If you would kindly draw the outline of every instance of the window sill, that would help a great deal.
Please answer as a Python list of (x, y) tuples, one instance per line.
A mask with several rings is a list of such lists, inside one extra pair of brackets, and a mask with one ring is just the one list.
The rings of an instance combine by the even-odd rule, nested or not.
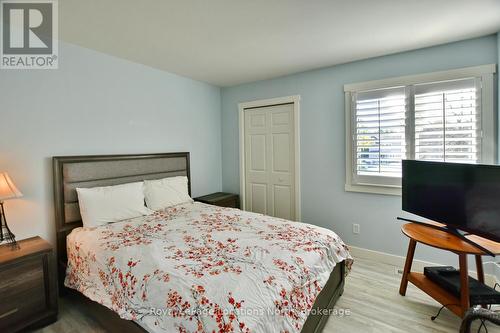
[(382, 186), (378, 185), (369, 185), (349, 184), (345, 184), (345, 192), (353, 192), (364, 193), (377, 194), (397, 196), (401, 196), (401, 187)]

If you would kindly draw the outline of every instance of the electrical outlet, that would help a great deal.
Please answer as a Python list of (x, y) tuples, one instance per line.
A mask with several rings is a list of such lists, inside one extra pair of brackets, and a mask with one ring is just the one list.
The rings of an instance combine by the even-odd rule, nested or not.
[(360, 234), (360, 225), (358, 224), (353, 224), (352, 226), (353, 230), (353, 234)]

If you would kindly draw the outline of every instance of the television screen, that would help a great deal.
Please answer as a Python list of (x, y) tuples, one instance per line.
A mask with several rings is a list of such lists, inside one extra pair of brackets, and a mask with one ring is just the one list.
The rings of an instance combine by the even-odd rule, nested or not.
[(500, 166), (450, 163), (403, 160), (402, 192), (402, 206), (403, 210), (440, 223), (496, 241), (500, 243)]

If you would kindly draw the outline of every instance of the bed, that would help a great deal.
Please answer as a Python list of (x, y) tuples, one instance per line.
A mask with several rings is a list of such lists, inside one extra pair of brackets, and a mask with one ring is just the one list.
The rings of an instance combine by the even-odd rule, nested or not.
[(162, 154), (54, 157), (53, 161), (59, 283), (61, 293), (85, 303), (85, 310), (109, 331), (125, 330), (129, 332), (199, 332), (210, 331), (233, 332), (320, 332), (325, 324), (343, 290), (346, 272), (352, 260), (346, 247), (336, 234), (326, 229), (229, 208), (217, 207), (195, 202), (167, 208), (150, 215), (94, 228), (83, 228), (79, 211), (76, 188), (114, 185), (138, 181), (178, 176), (188, 176), (190, 193), (191, 187), (189, 153), (166, 153)]

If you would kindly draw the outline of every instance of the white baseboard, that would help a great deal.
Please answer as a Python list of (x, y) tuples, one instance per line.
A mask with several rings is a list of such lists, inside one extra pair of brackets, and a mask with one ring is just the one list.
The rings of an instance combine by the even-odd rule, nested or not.
[[(374, 261), (394, 266), (394, 274), (402, 272), (405, 262), (405, 257), (390, 254), (358, 247), (353, 246), (349, 246), (351, 254), (355, 259), (358, 258)], [(443, 264), (432, 263), (425, 261), (414, 259), (412, 266), (412, 271), (418, 271), (423, 272), (424, 266), (438, 266)], [(499, 274), (485, 274), (485, 283), (492, 287), (500, 280), (495, 277), (500, 276)], [(493, 262), (485, 262), (484, 266), (495, 265), (491, 271), (500, 272), (500, 266)], [(469, 271), (469, 275), (476, 278), (478, 274), (474, 271)]]

